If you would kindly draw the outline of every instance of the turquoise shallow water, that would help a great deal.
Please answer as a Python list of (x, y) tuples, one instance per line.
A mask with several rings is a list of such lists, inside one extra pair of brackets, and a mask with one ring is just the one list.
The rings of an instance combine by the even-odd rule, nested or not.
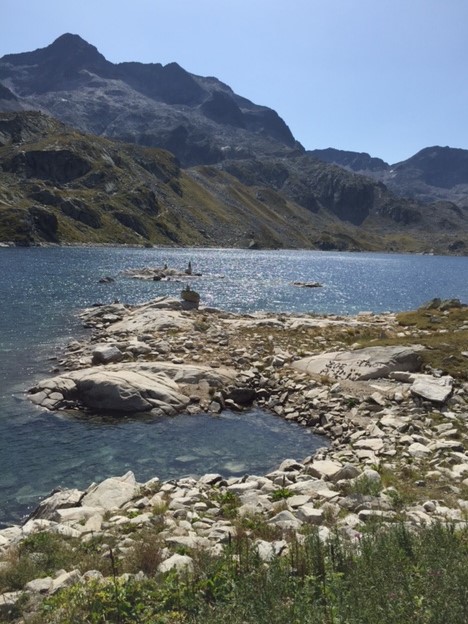
[[(49, 358), (60, 352), (61, 345), (84, 332), (75, 316), (79, 310), (96, 302), (140, 302), (162, 295), (178, 295), (182, 285), (176, 283), (142, 282), (119, 276), (123, 269), (167, 264), (172, 267), (185, 268), (190, 259), (195, 271), (203, 273), (196, 286), (205, 304), (242, 312), (261, 310), (351, 314), (363, 310), (383, 311), (409, 309), (433, 297), (458, 297), (468, 303), (468, 259), (425, 256), (284, 251), (207, 250), (199, 249), (54, 248), (0, 249), (0, 522), (14, 521), (57, 485), (82, 487), (92, 481), (132, 469), (140, 480), (156, 475), (165, 478), (216, 470), (225, 474), (260, 473), (271, 469), (284, 457), (303, 458), (324, 442), (301, 428), (261, 412), (238, 415), (226, 413), (220, 418), (182, 415), (170, 420), (108, 422), (68, 419), (37, 410), (24, 397), (24, 392), (37, 378), (48, 375), (53, 363)], [(290, 284), (294, 281), (320, 281), (323, 289), (299, 289)], [(107, 275), (117, 278), (113, 284), (99, 284), (97, 279)]]

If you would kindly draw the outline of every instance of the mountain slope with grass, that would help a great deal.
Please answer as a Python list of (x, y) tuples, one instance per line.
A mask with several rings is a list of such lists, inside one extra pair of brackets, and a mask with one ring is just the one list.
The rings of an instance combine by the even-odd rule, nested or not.
[[(228, 161), (218, 166), (200, 166), (182, 169), (177, 159), (167, 151), (128, 144), (78, 132), (43, 114), (30, 112), (0, 113), (0, 240), (23, 244), (42, 243), (97, 243), (195, 245), (228, 247), (307, 248), (353, 250), (455, 251), (462, 253), (468, 246), (468, 222), (465, 211), (448, 205), (433, 211), (414, 202), (397, 200), (381, 185), (303, 156), (298, 157)], [(454, 248), (453, 231), (457, 231), (458, 237)]]
[(272, 190), (267, 201), (260, 199), (254, 190), (244, 185), (229, 174), (204, 167), (186, 173), (172, 154), (162, 150), (136, 146), (80, 133), (40, 113), (0, 113), (0, 240), (26, 244), (41, 242), (53, 242), (196, 245), (215, 246), (310, 247), (331, 215), (320, 215), (313, 220), (309, 211)]

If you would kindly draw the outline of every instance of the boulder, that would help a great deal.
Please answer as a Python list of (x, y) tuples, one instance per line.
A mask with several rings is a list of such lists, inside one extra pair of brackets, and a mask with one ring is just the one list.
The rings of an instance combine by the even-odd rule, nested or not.
[(136, 494), (138, 487), (133, 473), (130, 471), (121, 477), (111, 477), (98, 484), (93, 486), (87, 491), (82, 500), (83, 507), (96, 508), (107, 510), (117, 509), (132, 499)]
[(307, 466), (307, 473), (317, 478), (321, 479), (330, 480), (334, 480), (335, 475), (342, 469), (342, 464), (335, 461), (329, 460), (315, 460)]
[(308, 503), (298, 508), (295, 514), (298, 519), (305, 523), (310, 524), (319, 525), (322, 523), (324, 515), (323, 510), (315, 508), (312, 503)]
[(49, 591), (52, 595), (57, 592), (78, 582), (81, 577), (80, 570), (76, 569), (69, 572), (65, 571), (57, 576), (53, 581)]
[(410, 389), (411, 393), (414, 395), (436, 403), (443, 403), (448, 399), (452, 392), (453, 388), (453, 379), (451, 376), (447, 376), (436, 378), (429, 375), (417, 375)]
[(53, 492), (50, 496), (41, 501), (34, 511), (30, 514), (29, 519), (52, 519), (57, 509), (76, 507), (79, 503), (84, 493), (76, 489), (66, 489)]
[[(162, 333), (169, 330), (182, 331), (189, 331), (193, 330), (195, 317), (192, 319), (181, 315), (179, 311), (168, 309), (162, 309), (156, 305), (148, 304), (148, 306), (139, 307), (120, 321), (113, 324), (108, 330), (112, 333), (116, 333), (127, 332), (133, 335), (139, 335), (143, 333)], [(177, 301), (177, 305), (179, 309), (181, 304)]]
[(172, 570), (181, 571), (185, 570), (192, 571), (193, 569), (193, 562), (192, 558), (186, 555), (181, 555), (176, 553), (171, 556), (160, 564), (158, 568), (159, 572), (163, 573), (168, 572)]
[(92, 353), (92, 364), (106, 364), (120, 362), (123, 358), (123, 354), (116, 346), (108, 345), (99, 345), (95, 347)]
[(421, 366), (420, 352), (425, 348), (420, 345), (409, 345), (411, 346), (369, 347), (353, 351), (329, 352), (300, 359), (292, 364), (293, 368), (311, 375), (326, 376), (336, 379), (367, 380), (387, 377), (392, 371), (419, 371)]
[(302, 522), (299, 518), (295, 517), (293, 513), (289, 511), (285, 510), (280, 512), (270, 519), (269, 523), (279, 527), (284, 530), (298, 530), (302, 526)]
[(48, 409), (58, 409), (62, 407), (81, 406), (99, 412), (130, 413), (146, 412), (155, 409), (160, 413), (170, 415), (182, 411), (190, 402), (189, 397), (182, 393), (180, 386), (185, 385), (197, 384), (204, 380), (210, 387), (220, 387), (233, 381), (235, 373), (226, 369), (218, 369), (214, 370), (204, 366), (180, 365), (158, 362), (110, 364), (105, 367), (93, 367), (66, 373), (57, 377), (44, 380), (30, 391), (32, 401)]

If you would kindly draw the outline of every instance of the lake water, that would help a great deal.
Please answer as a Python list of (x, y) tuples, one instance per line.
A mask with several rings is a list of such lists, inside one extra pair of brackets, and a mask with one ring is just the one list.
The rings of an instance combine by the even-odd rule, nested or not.
[[(204, 274), (196, 283), (203, 304), (245, 313), (259, 310), (351, 314), (362, 310), (393, 311), (413, 308), (434, 297), (468, 299), (468, 258), (450, 257), (294, 251), (263, 251), (184, 249), (76, 248), (0, 248), (0, 523), (16, 521), (43, 496), (57, 486), (78, 487), (132, 469), (140, 481), (155, 476), (168, 478), (214, 471), (229, 475), (262, 473), (275, 467), (284, 457), (303, 458), (324, 442), (300, 427), (258, 410), (243, 414), (224, 413), (221, 417), (180, 415), (172, 419), (102, 421), (66, 418), (36, 409), (24, 397), (25, 390), (39, 378), (49, 375), (54, 362), (50, 360), (70, 339), (85, 334), (76, 316), (79, 310), (96, 302), (138, 303), (163, 295), (179, 296), (181, 284), (166, 282), (142, 282), (120, 276), (122, 269), (167, 265), (184, 269), (191, 260), (194, 271)], [(294, 281), (320, 281), (322, 289), (302, 289), (290, 285)], [(117, 278), (113, 284), (99, 284), (98, 280), (105, 275)]]

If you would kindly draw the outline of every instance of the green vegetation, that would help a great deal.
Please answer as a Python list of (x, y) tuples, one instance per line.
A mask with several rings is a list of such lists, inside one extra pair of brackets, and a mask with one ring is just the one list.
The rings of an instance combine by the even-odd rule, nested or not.
[(245, 535), (232, 540), (219, 558), (199, 553), (194, 558), (194, 572), (151, 574), (145, 578), (128, 578), (117, 576), (118, 568), (108, 578), (75, 585), (45, 600), (40, 613), (26, 620), (32, 624), (183, 624), (377, 624), (442, 624), (465, 624), (468, 619), (468, 530), (436, 525), (414, 533), (400, 524), (391, 528), (379, 527), (365, 534), (355, 544), (336, 535), (325, 545), (314, 531), (302, 543), (292, 540), (285, 555), (274, 557), (267, 565), (261, 560), (253, 543)]
[(0, 593), (22, 589), (26, 583), (34, 579), (49, 576), (61, 569), (71, 569), (76, 568), (83, 572), (92, 569), (97, 569), (107, 575), (110, 571), (108, 559), (102, 556), (102, 539), (98, 538), (85, 542), (75, 538), (67, 538), (60, 535), (46, 532), (34, 534), (22, 541), (16, 549), (10, 552), (8, 561), (0, 570)]
[(293, 496), (293, 492), (286, 487), (281, 487), (273, 492), (271, 497), (272, 501), (277, 501), (284, 500), (292, 496)]

